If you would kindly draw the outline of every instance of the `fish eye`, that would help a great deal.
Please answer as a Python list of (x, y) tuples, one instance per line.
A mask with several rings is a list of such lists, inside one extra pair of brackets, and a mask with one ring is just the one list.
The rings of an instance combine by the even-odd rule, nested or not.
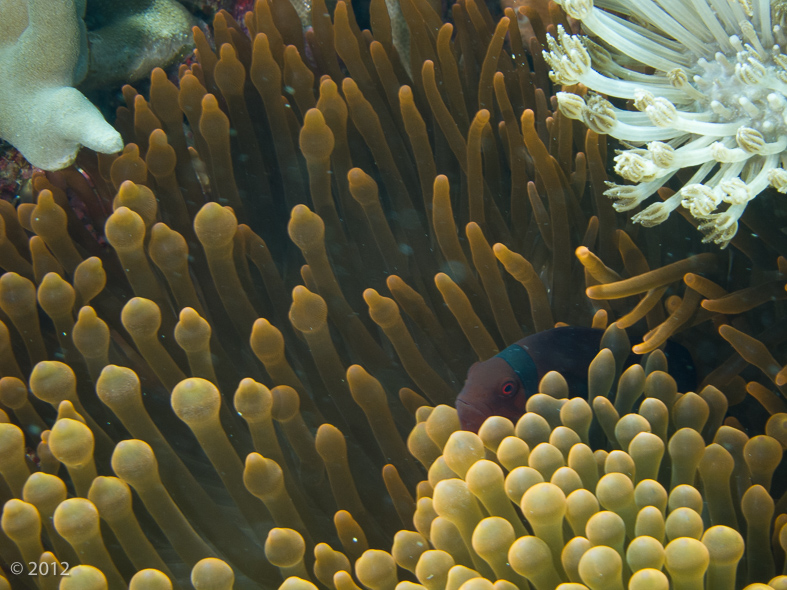
[(501, 390), (502, 395), (508, 397), (512, 396), (517, 390), (515, 383), (512, 381), (507, 381), (502, 385)]

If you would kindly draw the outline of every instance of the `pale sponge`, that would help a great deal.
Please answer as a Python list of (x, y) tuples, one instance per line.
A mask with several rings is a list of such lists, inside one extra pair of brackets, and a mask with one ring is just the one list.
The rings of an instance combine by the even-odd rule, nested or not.
[(81, 15), (84, 11), (84, 0), (0, 0), (0, 137), (16, 147), (33, 166), (48, 170), (55, 170), (71, 165), (80, 147), (85, 146), (102, 153), (114, 153), (122, 150), (123, 142), (118, 132), (106, 122), (100, 112), (73, 86), (85, 73), (86, 37)]

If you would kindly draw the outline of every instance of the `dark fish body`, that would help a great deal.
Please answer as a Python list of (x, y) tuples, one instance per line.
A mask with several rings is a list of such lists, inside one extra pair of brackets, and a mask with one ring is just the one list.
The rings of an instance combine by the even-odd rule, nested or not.
[[(588, 368), (599, 351), (604, 330), (584, 327), (563, 327), (547, 330), (525, 337), (488, 360), (474, 363), (469, 369), (466, 382), (456, 401), (456, 406), (463, 429), (477, 431), (485, 419), (493, 415), (505, 416), (515, 422), (524, 414), (528, 398), (537, 392), (538, 384), (545, 374), (551, 371), (557, 371), (567, 380), (570, 397), (587, 397)], [(696, 375), (688, 350), (671, 340), (665, 348), (671, 374), (677, 381), (679, 391), (688, 391), (696, 387)], [(640, 362), (641, 356), (631, 353), (624, 367)]]

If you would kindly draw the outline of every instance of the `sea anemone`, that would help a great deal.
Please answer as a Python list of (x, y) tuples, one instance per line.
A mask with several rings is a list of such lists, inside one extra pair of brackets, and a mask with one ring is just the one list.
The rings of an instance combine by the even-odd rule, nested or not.
[[(768, 588), (783, 589), (787, 577), (777, 575), (787, 540), (782, 498), (777, 504), (771, 494), (773, 475), (783, 456), (785, 413), (774, 414), (766, 425), (767, 434), (751, 437), (722, 422), (727, 408), (726, 397), (711, 385), (695, 393), (678, 393), (674, 381), (665, 371), (665, 357), (657, 352), (644, 367), (636, 365), (625, 371), (615, 392), (609, 390), (616, 373), (614, 356), (607, 348), (599, 353), (588, 371), (589, 399), (568, 399), (565, 382), (557, 372), (545, 376), (517, 424), (497, 415), (487, 419), (477, 434), (460, 430), (456, 411), (448, 406), (421, 407), (407, 445), (428, 470), (428, 480), (420, 483), (412, 529), (397, 532), (390, 552), (378, 549), (365, 550), (354, 562), (324, 559), (315, 573), (321, 583), (347, 589), (353, 572), (363, 587), (373, 589), (521, 588), (530, 586), (543, 590), (690, 588), (701, 589)], [(290, 577), (280, 589), (297, 583)]]
[[(558, 2), (571, 17), (582, 22), (584, 30), (600, 43), (559, 29), (556, 37), (549, 37), (550, 51), (544, 51), (554, 81), (564, 85), (581, 83), (594, 92), (586, 98), (572, 92), (557, 93), (561, 112), (583, 121), (593, 130), (613, 136), (628, 146), (615, 157), (615, 172), (634, 184), (610, 184), (605, 194), (614, 199), (617, 211), (632, 210), (652, 195), (683, 168), (694, 168), (679, 190), (663, 202), (653, 203), (632, 218), (647, 227), (662, 223), (679, 206), (685, 207), (698, 222), (705, 240), (725, 247), (738, 230), (738, 222), (748, 203), (770, 185), (783, 194), (787, 191), (787, 171), (783, 168), (787, 141), (786, 111), (787, 56), (781, 52), (787, 42), (779, 13), (767, 0), (750, 2), (700, 0), (688, 3), (643, 1), (597, 2), (590, 0), (566, 0)], [(632, 101), (639, 113), (621, 108), (603, 96)]]
[[(551, 108), (548, 77), (540, 49), (546, 26), (532, 14), (533, 37), (521, 39), (513, 10), (496, 24), (481, 3), (465, 0), (453, 6), (455, 24), (442, 23), (427, 1), (401, 3), (413, 37), (409, 77), (393, 41), (383, 1), (372, 2), (372, 33), (360, 31), (343, 1), (331, 17), (322, 1), (314, 1), (307, 53), (302, 24), (287, 0), (258, 1), (244, 20), (252, 38), (225, 12), (213, 22), (217, 52), (198, 29), (199, 62), (181, 69), (177, 86), (159, 69), (152, 74), (149, 101), (127, 86), (117, 122), (128, 144), (118, 158), (83, 154), (83, 175), (72, 169), (31, 179), (36, 203), (0, 204), (0, 310), (0, 398), (14, 424), (0, 424), (0, 472), (8, 487), (2, 528), (15, 542), (0, 544), (0, 556), (12, 563), (21, 553), (35, 561), (85, 563), (66, 584), (140, 588), (184, 585), (246, 588), (311, 587), (297, 580), (312, 572), (326, 588), (354, 589), (350, 566), (368, 588), (391, 587), (396, 561), (414, 567), (412, 549), (427, 545), (410, 527), (421, 501), (433, 494), (415, 460), (432, 467), (457, 426), (454, 409), (422, 407), (450, 401), (468, 367), (523, 336), (564, 322), (607, 328), (616, 304), (584, 298), (583, 287), (617, 281), (621, 275), (587, 255), (591, 248), (656, 293), (685, 272), (714, 273), (720, 256), (711, 253), (666, 268), (654, 252), (651, 265), (603, 197), (606, 140)], [(462, 538), (452, 528), (439, 525), (442, 549)], [(630, 344), (621, 330), (611, 328), (617, 349), (627, 355)], [(605, 405), (605, 425), (614, 425), (614, 413)], [(419, 418), (406, 453), (404, 437)], [(557, 404), (543, 406), (554, 422)], [(571, 254), (581, 244), (580, 264)]]
[[(477, 434), (458, 430), (453, 408), (422, 408), (410, 439), (411, 448), (424, 448), (429, 440), (441, 453), (421, 456), (429, 470), (429, 485), (423, 484), (414, 521), (421, 543), (411, 543), (409, 561), (394, 556), (401, 567), (412, 570), (426, 588), (454, 588), (473, 578), (476, 588), (489, 588), (505, 580), (520, 588), (528, 581), (535, 589), (625, 588), (736, 588), (755, 581), (780, 589), (786, 578), (774, 574), (781, 551), (769, 544), (775, 504), (769, 493), (773, 472), (782, 458), (784, 413), (770, 418), (766, 435), (749, 438), (740, 431), (720, 423), (726, 411), (726, 397), (711, 385), (696, 393), (678, 394), (671, 376), (654, 367), (664, 361), (654, 356), (646, 369), (630, 367), (614, 394), (609, 391), (615, 372), (611, 351), (601, 351), (589, 370), (590, 400), (566, 398), (558, 374), (547, 375), (516, 425), (504, 417), (489, 417)], [(775, 533), (784, 544), (783, 516), (776, 519)], [(594, 450), (592, 439), (604, 441)], [(591, 433), (604, 430), (601, 439)]]
[[(596, 184), (604, 177), (604, 140), (550, 109), (547, 69), (539, 52), (531, 52), (536, 71), (530, 70), (513, 11), (497, 23), (473, 0), (454, 7), (455, 25), (443, 23), (425, 1), (404, 15), (423, 33), (410, 51), (411, 80), (393, 43), (384, 4), (373, 2), (375, 41), (359, 30), (347, 5), (340, 1), (332, 18), (322, 2), (315, 2), (307, 53), (301, 23), (288, 3), (258, 1), (245, 20), (252, 38), (225, 12), (213, 22), (218, 52), (195, 30), (200, 62), (181, 69), (177, 86), (159, 69), (151, 77), (149, 101), (127, 86), (116, 123), (128, 142), (120, 157), (81, 155), (82, 174), (72, 169), (31, 179), (35, 203), (0, 204), (5, 238), (0, 244), (0, 295), (7, 331), (0, 330), (0, 394), (11, 415), (2, 473), (17, 500), (27, 503), (16, 522), (9, 503), (7, 529), (38, 512), (40, 526), (4, 555), (12, 563), (19, 554), (74, 563), (84, 548), (78, 529), (83, 522), (94, 551), (80, 560), (101, 570), (114, 588), (140, 569), (157, 568), (174, 581), (220, 569), (211, 559), (220, 557), (233, 568), (237, 587), (273, 587), (297, 565), (287, 529), (298, 531), (310, 553), (317, 540), (329, 540), (355, 560), (368, 546), (385, 547), (416, 509), (410, 492), (421, 476), (402, 439), (424, 397), (449, 404), (468, 365), (535, 329), (554, 326), (554, 317), (589, 324), (593, 308), (572, 303), (582, 290), (571, 282), (571, 242), (610, 243), (614, 228), (580, 212), (589, 166)], [(37, 463), (29, 477), (23, 433)], [(574, 154), (575, 134), (588, 148), (588, 156)], [(498, 258), (515, 278), (503, 278)], [(144, 516), (136, 527), (130, 507)], [(488, 50), (468, 40), (486, 38)], [(523, 41), (541, 49), (535, 37)], [(97, 528), (99, 515), (110, 527)]]

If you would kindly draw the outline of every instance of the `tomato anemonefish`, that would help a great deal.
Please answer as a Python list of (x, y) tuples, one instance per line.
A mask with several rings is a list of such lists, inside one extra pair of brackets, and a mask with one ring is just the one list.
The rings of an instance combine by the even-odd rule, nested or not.
[[(544, 331), (525, 337), (488, 360), (474, 363), (468, 371), (467, 379), (455, 402), (462, 429), (477, 432), (484, 420), (493, 415), (503, 416), (515, 423), (525, 412), (528, 398), (538, 392), (538, 384), (545, 374), (551, 371), (558, 371), (568, 383), (570, 397), (587, 397), (587, 379), (589, 366), (598, 353), (604, 330), (584, 327), (561, 327)], [(683, 392), (693, 390), (696, 386), (696, 372), (688, 351), (682, 346), (669, 340), (664, 351), (669, 363), (669, 373), (676, 379), (678, 390)], [(641, 356), (631, 353), (625, 363), (624, 368), (640, 361)]]

